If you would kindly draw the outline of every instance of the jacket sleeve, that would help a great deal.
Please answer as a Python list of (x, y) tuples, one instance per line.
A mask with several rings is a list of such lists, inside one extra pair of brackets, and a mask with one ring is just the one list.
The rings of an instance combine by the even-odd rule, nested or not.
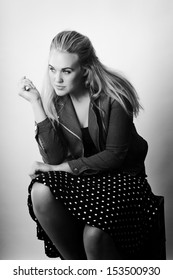
[(54, 165), (62, 163), (64, 160), (66, 153), (65, 144), (64, 146), (63, 138), (61, 134), (61, 130), (57, 127), (55, 129), (52, 124), (48, 118), (45, 119), (45, 120), (41, 122), (36, 124), (36, 133), (35, 138), (38, 144), (39, 150), (44, 162), (50, 164)]
[(84, 157), (74, 160), (68, 162), (74, 174), (78, 175), (83, 172), (87, 174), (92, 173), (90, 174), (96, 173), (100, 171), (117, 169), (121, 167), (127, 154), (129, 146), (131, 135), (131, 129), (133, 122), (133, 118), (128, 115), (119, 103), (115, 100), (112, 104), (110, 115), (108, 130), (105, 148), (104, 150), (92, 156), (88, 157), (89, 158)]

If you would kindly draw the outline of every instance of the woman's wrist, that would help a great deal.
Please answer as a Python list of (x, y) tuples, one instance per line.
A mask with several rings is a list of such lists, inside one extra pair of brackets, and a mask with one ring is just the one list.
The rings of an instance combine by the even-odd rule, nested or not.
[(31, 103), (34, 114), (35, 119), (36, 123), (37, 123), (41, 122), (47, 118), (47, 116), (44, 110), (42, 103), (41, 98), (40, 98), (33, 100)]
[(42, 105), (41, 97), (39, 96), (36, 98), (35, 98), (32, 100), (30, 102), (32, 106), (36, 106), (37, 105), (38, 106), (39, 105), (43, 106)]
[(73, 173), (68, 163), (66, 162), (64, 162), (58, 165), (53, 165), (52, 168), (53, 166), (53, 171), (65, 171), (63, 172)]

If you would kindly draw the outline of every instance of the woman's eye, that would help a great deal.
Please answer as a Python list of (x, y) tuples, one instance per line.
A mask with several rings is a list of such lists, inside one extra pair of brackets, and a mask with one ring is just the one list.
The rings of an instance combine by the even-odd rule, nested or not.
[(68, 74), (72, 73), (71, 72), (70, 70), (63, 70), (63, 73)]
[(55, 71), (55, 69), (51, 67), (49, 67), (49, 70), (54, 73)]

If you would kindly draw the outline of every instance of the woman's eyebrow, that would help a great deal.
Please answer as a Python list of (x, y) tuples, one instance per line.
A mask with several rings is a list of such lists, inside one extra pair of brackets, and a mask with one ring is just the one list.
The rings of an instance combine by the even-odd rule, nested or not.
[[(60, 70), (68, 70), (66, 69), (74, 70), (74, 68), (72, 67), (66, 66), (68, 67), (64, 67)], [(55, 69), (55, 67), (50, 64), (49, 63), (49, 67), (51, 67)]]
[(74, 68), (70, 67), (65, 67), (61, 69), (64, 70), (68, 70), (66, 69), (74, 70)]

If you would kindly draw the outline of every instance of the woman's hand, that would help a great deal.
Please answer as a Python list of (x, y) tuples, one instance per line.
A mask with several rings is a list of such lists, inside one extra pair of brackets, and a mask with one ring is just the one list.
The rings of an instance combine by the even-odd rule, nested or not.
[(33, 81), (31, 81), (25, 77), (23, 77), (20, 82), (20, 90), (19, 95), (28, 101), (32, 103), (41, 99), (40, 95), (38, 91), (32, 82)]
[(41, 98), (40, 94), (31, 81), (25, 77), (23, 77), (20, 82), (20, 90), (19, 95), (25, 99), (30, 102), (31, 105), (33, 110), (34, 116), (36, 123), (37, 123), (41, 122), (47, 118), (47, 116), (43, 107)]
[(54, 166), (52, 165), (47, 164), (40, 162), (34, 162), (30, 170), (29, 175), (31, 178), (32, 179), (36, 178), (40, 172), (45, 172), (54, 171)]
[(36, 162), (38, 161), (34, 162), (30, 170), (29, 175), (31, 178), (32, 179), (36, 178), (38, 176), (39, 172), (43, 172), (56, 171), (62, 171), (67, 172), (73, 174), (73, 173), (68, 163), (66, 162), (62, 163), (58, 165), (53, 165), (47, 164), (40, 162)]

